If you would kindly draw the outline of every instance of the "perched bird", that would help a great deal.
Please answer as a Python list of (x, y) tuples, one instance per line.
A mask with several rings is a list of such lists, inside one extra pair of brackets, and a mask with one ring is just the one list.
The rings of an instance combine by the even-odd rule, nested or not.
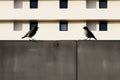
[(89, 37), (89, 39), (94, 38), (96, 40), (97, 40), (93, 33), (89, 30), (87, 26), (83, 27), (84, 31), (85, 29), (85, 34), (88, 40)]
[(35, 39), (31, 38), (35, 35), (38, 29), (38, 27), (33, 27), (32, 29), (25, 34), (22, 38), (22, 39), (26, 37), (28, 37), (32, 39), (33, 40)]

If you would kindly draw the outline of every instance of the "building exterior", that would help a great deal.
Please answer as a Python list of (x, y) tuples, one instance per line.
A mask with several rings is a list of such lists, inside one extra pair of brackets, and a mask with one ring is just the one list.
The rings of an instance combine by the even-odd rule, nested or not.
[(82, 40), (86, 38), (84, 34), (84, 32), (83, 27), (87, 25), (89, 28), (94, 34), (98, 40), (120, 40), (120, 10), (119, 12), (120, 6), (120, 0), (0, 0), (0, 11), (1, 9), (0, 16), (0, 40), (28, 40), (28, 38), (22, 39), (20, 38), (33, 27), (38, 26), (39, 28), (36, 34), (33, 38), (37, 40)]

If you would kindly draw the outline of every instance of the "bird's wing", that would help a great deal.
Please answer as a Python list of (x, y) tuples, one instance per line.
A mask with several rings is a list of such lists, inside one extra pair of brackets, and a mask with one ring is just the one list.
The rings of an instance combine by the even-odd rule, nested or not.
[(91, 37), (92, 37), (97, 40), (93, 33), (90, 31), (90, 33)]
[(29, 36), (30, 37), (34, 36), (36, 34), (37, 30), (37, 28), (33, 28), (30, 33)]
[(23, 37), (27, 37), (31, 32), (31, 30), (27, 32)]

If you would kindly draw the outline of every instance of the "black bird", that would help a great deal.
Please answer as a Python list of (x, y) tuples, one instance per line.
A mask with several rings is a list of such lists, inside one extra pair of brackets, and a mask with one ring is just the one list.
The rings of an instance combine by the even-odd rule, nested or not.
[(89, 37), (89, 39), (94, 38), (96, 40), (97, 40), (93, 33), (89, 30), (87, 26), (83, 27), (84, 31), (85, 29), (85, 34), (88, 40)]
[(38, 29), (38, 27), (33, 27), (32, 29), (25, 34), (22, 38), (22, 39), (26, 37), (28, 37), (32, 39), (33, 40), (35, 39), (31, 38), (35, 35)]

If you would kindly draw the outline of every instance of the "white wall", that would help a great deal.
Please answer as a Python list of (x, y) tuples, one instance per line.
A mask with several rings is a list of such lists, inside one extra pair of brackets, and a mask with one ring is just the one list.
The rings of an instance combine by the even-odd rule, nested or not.
[(102, 33), (104, 35), (102, 36), (106, 36), (106, 39), (110, 40), (108, 39), (112, 40), (116, 40), (114, 39), (119, 40), (120, 40), (120, 22), (118, 21), (109, 21), (111, 22), (107, 22), (109, 23), (108, 26), (108, 30), (105, 34), (103, 33), (102, 32), (97, 34), (101, 34)]
[[(90, 21), (93, 24), (93, 27), (89, 27), (94, 34), (98, 40), (120, 40), (120, 31), (119, 31), (120, 30), (120, 21), (108, 21), (108, 27), (107, 27), (107, 31), (101, 31), (99, 30), (99, 22), (98, 21), (94, 21), (92, 22), (92, 21)], [(96, 30), (92, 30), (93, 29), (93, 27), (96, 27)], [(89, 25), (92, 26), (92, 25)], [(94, 24), (96, 24), (94, 25)], [(96, 25), (96, 26), (95, 26)], [(92, 29), (91, 29), (92, 28)]]
[(27, 32), (29, 27), (28, 26), (28, 22), (23, 22), (22, 31), (14, 31), (14, 22), (12, 21), (3, 21), (1, 22), (0, 23), (0, 40), (20, 40), (21, 38), (24, 34), (25, 32), (26, 34), (26, 30)]
[[(33, 38), (37, 40), (82, 40), (86, 39), (83, 28), (86, 24), (86, 21), (69, 21), (68, 27), (68, 31), (59, 31), (59, 22), (57, 21), (39, 21), (38, 28), (39, 26), (39, 28), (36, 34)], [(24, 22), (19, 21), (21, 22), (19, 23), (22, 23), (22, 30), (20, 31), (14, 31), (14, 22), (12, 21), (6, 21), (4, 22), (0, 22), (0, 40), (27, 40), (30, 38), (21, 39), (21, 37), (25, 35), (29, 30), (29, 23), (28, 21)], [(120, 26), (119, 28), (120, 24), (120, 21), (108, 21), (108, 30), (106, 31), (99, 31), (99, 22), (97, 21), (95, 21), (96, 26), (96, 30), (91, 30), (94, 34), (98, 40), (120, 40), (120, 31), (119, 33)], [(90, 29), (92, 28), (90, 27), (89, 27)]]
[[(36, 35), (32, 38), (39, 40), (72, 40), (85, 39), (85, 38), (82, 27), (86, 25), (85, 22), (69, 22), (68, 27), (68, 31), (59, 31), (59, 22), (39, 22), (38, 27), (39, 25), (39, 28)], [(23, 23), (22, 30), (20, 31), (14, 31), (14, 22), (7, 21), (9, 22), (0, 22), (0, 40), (27, 40), (30, 38), (21, 39), (21, 37), (25, 35), (29, 30), (29, 22), (21, 22)]]
[(75, 40), (82, 39), (86, 38), (82, 35), (84, 35), (82, 27), (85, 25), (85, 22), (67, 22), (69, 23), (68, 26), (68, 31), (59, 31), (59, 22), (39, 22), (39, 29), (37, 33), (34, 38), (42, 40)]
[(0, 0), (0, 8), (1, 12), (3, 10), (8, 10), (13, 8), (13, 0)]
[(14, 8), (14, 3), (13, 1), (15, 0), (4, 0), (6, 1), (0, 0), (0, 10), (2, 10), (0, 17), (0, 20), (60, 20), (64, 19), (71, 20), (120, 20), (120, 14), (119, 16), (120, 12), (119, 10), (120, 8), (120, 1), (118, 0), (108, 0), (108, 8), (106, 9), (99, 9), (99, 4), (97, 0), (96, 2), (96, 6), (98, 7), (94, 8), (87, 8), (86, 5), (87, 4), (86, 0), (69, 0), (68, 5), (68, 9), (60, 9), (59, 6), (59, 0), (39, 0), (39, 8), (37, 9), (30, 9), (29, 6), (29, 0), (22, 0), (23, 8)]
[[(93, 2), (91, 3), (90, 0), (69, 0), (68, 5), (68, 9), (60, 9), (59, 6), (59, 0), (39, 0), (39, 2), (38, 9), (30, 9), (29, 0), (19, 0), (21, 5), (15, 8), (14, 1), (15, 0), (0, 0), (0, 11), (1, 9), (0, 18), (0, 40), (22, 40), (21, 38), (28, 30), (29, 32), (29, 21), (32, 20), (38, 20), (39, 22), (39, 27), (40, 27), (37, 33), (34, 37), (35, 39), (40, 40), (76, 40), (80, 39), (81, 40), (86, 38), (84, 35), (84, 30), (81, 28), (87, 24), (86, 21), (88, 22), (89, 21), (93, 22), (89, 27), (95, 35), (99, 40), (109, 40), (107, 39), (114, 40), (120, 40), (119, 34), (120, 18), (120, 10), (119, 12), (120, 6), (120, 0), (108, 0), (108, 8), (106, 9), (99, 9), (99, 5), (98, 0), (91, 0), (96, 2), (95, 3)], [(108, 31), (99, 31), (99, 26), (98, 21), (100, 20), (108, 20)], [(69, 22), (68, 26), (68, 31), (59, 31), (59, 21), (62, 20), (68, 20)], [(22, 31), (14, 31), (14, 22), (17, 22), (15, 21), (22, 22)], [(94, 6), (91, 6), (91, 4), (95, 4)], [(95, 7), (93, 8), (86, 8), (88, 7)], [(96, 27), (92, 27), (90, 26), (95, 26), (96, 24)], [(24, 40), (28, 40), (27, 38)]]

